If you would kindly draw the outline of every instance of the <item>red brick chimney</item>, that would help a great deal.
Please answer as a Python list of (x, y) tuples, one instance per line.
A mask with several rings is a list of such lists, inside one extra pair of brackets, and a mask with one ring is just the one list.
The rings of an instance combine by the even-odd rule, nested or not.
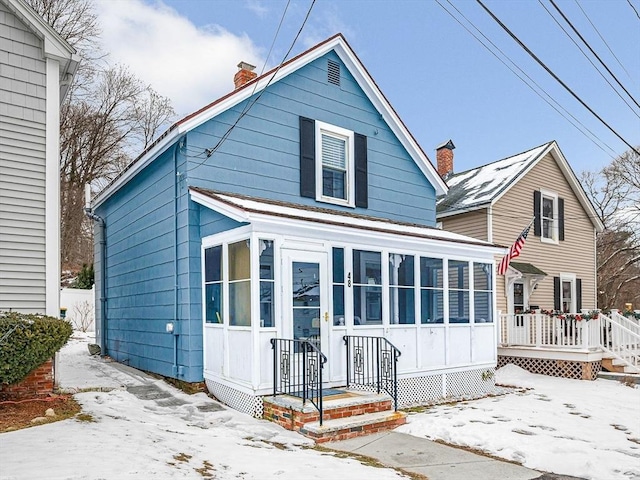
[(441, 144), (436, 147), (437, 170), (439, 175), (446, 180), (446, 178), (453, 174), (453, 150), (455, 146), (452, 141), (453, 140), (449, 140)]
[(234, 81), (235, 89), (239, 88), (257, 77), (257, 73), (254, 72), (255, 66), (242, 61), (237, 65), (239, 69), (234, 77)]

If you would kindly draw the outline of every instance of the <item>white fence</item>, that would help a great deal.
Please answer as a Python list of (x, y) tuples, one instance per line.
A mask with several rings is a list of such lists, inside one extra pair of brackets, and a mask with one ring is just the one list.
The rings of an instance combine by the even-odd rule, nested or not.
[(61, 310), (66, 307), (66, 317), (73, 325), (75, 330), (95, 332), (94, 318), (95, 320), (95, 287), (91, 289), (82, 289), (62, 288), (60, 294), (60, 304)]
[(601, 342), (601, 324), (600, 319), (582, 320), (576, 320), (567, 318), (563, 319), (542, 314), (500, 314), (500, 345), (505, 346), (522, 346), (544, 348), (599, 349)]

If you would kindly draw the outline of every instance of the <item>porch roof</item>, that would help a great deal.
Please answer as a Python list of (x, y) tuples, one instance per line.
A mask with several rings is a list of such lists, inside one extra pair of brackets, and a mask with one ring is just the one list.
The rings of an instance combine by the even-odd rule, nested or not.
[(255, 197), (233, 193), (217, 191), (198, 187), (189, 187), (191, 197), (195, 202), (219, 212), (237, 221), (250, 223), (262, 216), (285, 218), (293, 220), (318, 223), (335, 226), (435, 240), (487, 247), (493, 247), (501, 250), (505, 248), (489, 242), (428, 226), (412, 223), (374, 217), (355, 213)]
[(527, 275), (534, 275), (547, 276), (547, 274), (532, 264), (528, 263), (518, 262), (510, 262), (510, 266), (521, 273)]

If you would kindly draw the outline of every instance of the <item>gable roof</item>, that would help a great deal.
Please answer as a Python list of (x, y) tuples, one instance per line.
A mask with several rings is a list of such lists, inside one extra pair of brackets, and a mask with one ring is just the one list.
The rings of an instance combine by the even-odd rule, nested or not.
[(60, 62), (60, 102), (64, 99), (71, 83), (71, 79), (76, 72), (80, 62), (80, 58), (73, 47), (65, 40), (38, 14), (23, 0), (0, 0), (3, 4), (27, 26), (31, 32), (43, 41), (44, 56), (50, 58), (54, 58)]
[(513, 156), (456, 174), (447, 179), (449, 190), (448, 195), (440, 197), (437, 201), (436, 215), (439, 219), (492, 206), (539, 162), (546, 154), (551, 154), (583, 208), (587, 213), (597, 231), (602, 231), (603, 225), (599, 219), (595, 210), (573, 171), (561, 152), (555, 140), (544, 144)]
[(441, 179), (432, 163), (400, 118), (341, 33), (338, 33), (277, 67), (269, 71), (175, 123), (117, 176), (94, 200), (94, 206), (98, 206), (162, 153), (182, 135), (256, 94), (294, 72), (331, 51), (335, 52), (355, 79), (367, 97), (378, 111), (425, 176), (433, 186), (437, 195), (445, 194), (448, 190), (446, 183)]

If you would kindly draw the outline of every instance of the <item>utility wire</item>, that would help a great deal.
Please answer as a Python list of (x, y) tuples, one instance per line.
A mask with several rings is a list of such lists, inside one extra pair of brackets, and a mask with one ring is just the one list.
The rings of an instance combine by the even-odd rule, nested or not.
[[(262, 90), (254, 99), (241, 113), (233, 124), (229, 128), (216, 144), (215, 146), (209, 149), (205, 149), (206, 157), (198, 164), (188, 169), (189, 172), (199, 167), (205, 163), (207, 159), (213, 155), (221, 146), (238, 124), (241, 119), (243, 118), (262, 96), (277, 74), (294, 47), (306, 23), (315, 4), (316, 0), (312, 0), (304, 19), (299, 29), (288, 50)], [(254, 92), (257, 85), (257, 81), (254, 87)]]
[[(498, 51), (517, 69), (530, 81), (526, 80), (499, 56), (473, 32), (442, 4), (437, 0), (434, 1), (456, 21), (488, 51), (505, 66), (537, 95), (597, 147), (613, 159), (617, 153), (612, 147), (607, 144), (552, 97), (532, 78), (512, 60), (494, 43), (468, 18), (449, 0), (447, 1), (451, 7), (457, 11), (459, 15), (463, 18)], [(549, 98), (546, 98), (530, 84), (532, 83)], [(609, 149), (613, 155), (605, 150), (596, 140)], [(565, 113), (573, 119), (573, 121), (565, 115)], [(586, 135), (585, 130), (592, 136)]]
[(571, 89), (548, 67), (501, 21), (483, 4), (481, 0), (476, 0), (481, 6), (508, 34), (513, 39), (541, 66), (559, 83), (593, 115), (615, 135), (634, 152), (640, 155), (640, 151), (626, 140), (603, 119), (590, 107)]
[(635, 111), (633, 106), (629, 104), (626, 98), (624, 98), (616, 88), (594, 63), (585, 52), (583, 49), (567, 31), (564, 27), (554, 16), (548, 8), (544, 4), (542, 0), (538, 0), (539, 3), (558, 26), (573, 43), (578, 49), (605, 81), (619, 97), (629, 108), (636, 117), (640, 118), (640, 115)]
[(615, 54), (609, 45), (589, 17), (585, 11), (582, 7), (579, 0), (574, 0), (576, 4), (599, 37), (605, 45), (609, 51), (616, 60), (620, 66), (625, 72), (629, 78), (629, 79), (633, 80), (630, 74)]
[(571, 22), (561, 10), (553, 0), (549, 0), (552, 5), (558, 12), (575, 33), (589, 50), (596, 58), (618, 84), (635, 104), (640, 108), (640, 104), (622, 84), (617, 77), (609, 68), (578, 31)]
[(627, 2), (629, 5), (634, 11), (639, 20), (640, 20), (640, 15), (638, 11), (632, 3), (631, 0), (627, 0)]

